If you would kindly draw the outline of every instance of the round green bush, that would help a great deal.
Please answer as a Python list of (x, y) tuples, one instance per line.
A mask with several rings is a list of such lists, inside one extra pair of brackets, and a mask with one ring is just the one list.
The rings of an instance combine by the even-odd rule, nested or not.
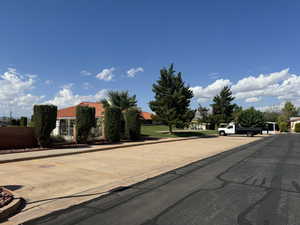
[(130, 140), (139, 140), (141, 136), (141, 127), (140, 112), (138, 109), (134, 108), (131, 108), (124, 112), (125, 124), (125, 132), (126, 138), (128, 138)]
[(295, 132), (300, 133), (300, 123), (296, 123), (295, 126), (294, 132), (295, 130)]
[(110, 142), (119, 142), (120, 140), (121, 121), (121, 112), (120, 108), (116, 107), (107, 107), (105, 111), (104, 118), (104, 130), (105, 138)]

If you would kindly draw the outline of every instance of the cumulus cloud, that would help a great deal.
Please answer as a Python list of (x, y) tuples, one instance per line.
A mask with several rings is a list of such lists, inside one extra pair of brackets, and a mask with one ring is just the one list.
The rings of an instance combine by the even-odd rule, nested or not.
[(99, 101), (104, 98), (105, 98), (107, 94), (107, 90), (105, 89), (99, 91), (93, 95), (82, 95), (74, 94), (72, 90), (72, 86), (70, 85), (65, 85), (59, 91), (54, 98), (43, 103), (48, 104), (52, 104), (57, 106), (60, 108), (76, 105), (82, 102), (86, 101), (90, 101), (94, 102), (95, 101)]
[(210, 100), (216, 95), (226, 86), (230, 86), (231, 84), (230, 80), (219, 79), (214, 82), (206, 87), (198, 86), (194, 87), (190, 87), (193, 92), (195, 98), (200, 102), (205, 102)]
[(251, 98), (247, 98), (246, 97), (245, 102), (250, 103), (259, 102), (261, 99), (261, 97), (249, 97)]
[(224, 86), (231, 86), (234, 95), (237, 100), (244, 100), (245, 102), (252, 103), (260, 101), (265, 97), (272, 97), (276, 99), (284, 101), (289, 100), (294, 101), (296, 105), (300, 105), (300, 91), (299, 87), (300, 83), (300, 75), (293, 74), (289, 72), (289, 69), (285, 69), (278, 72), (271, 73), (267, 74), (260, 74), (256, 76), (250, 76), (243, 78), (235, 83), (230, 82), (232, 81), (221, 79), (217, 80), (211, 84), (206, 87), (198, 86), (192, 88), (195, 98), (199, 101), (208, 101), (212, 99)]
[(268, 74), (261, 74), (256, 77), (252, 76), (247, 77), (240, 80), (234, 85), (232, 86), (232, 90), (235, 92), (246, 92), (250, 91), (263, 89), (278, 82), (282, 81), (290, 76), (289, 71), (289, 69), (285, 69), (281, 71)]
[(88, 76), (92, 75), (92, 73), (86, 70), (82, 70), (81, 72), (80, 70), (80, 74), (84, 76)]
[(36, 80), (37, 75), (22, 75), (14, 68), (8, 68), (7, 71), (0, 75), (0, 101), (1, 103), (0, 108), (3, 114), (7, 115), (9, 111), (13, 111), (14, 115), (19, 116), (23, 114), (27, 115), (33, 104), (39, 103), (43, 96), (36, 96), (30, 93), (34, 87)]
[(131, 78), (135, 77), (137, 74), (137, 73), (142, 72), (144, 72), (144, 69), (141, 67), (137, 67), (139, 68), (132, 68), (127, 71), (127, 76)]
[(115, 71), (115, 68), (114, 67), (107, 69), (103, 69), (101, 72), (96, 75), (96, 79), (97, 78), (101, 80), (107, 81), (111, 81), (112, 80), (114, 76), (113, 72)]

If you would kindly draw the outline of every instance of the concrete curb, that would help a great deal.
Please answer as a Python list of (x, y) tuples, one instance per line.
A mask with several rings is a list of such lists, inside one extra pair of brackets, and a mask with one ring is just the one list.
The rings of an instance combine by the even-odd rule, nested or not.
[[(146, 141), (142, 143), (134, 143), (127, 145), (112, 146), (108, 147), (92, 149), (88, 150), (75, 150), (71, 152), (57, 153), (46, 155), (41, 155), (24, 157), (20, 158), (0, 160), (0, 164), (10, 163), (15, 162), (32, 160), (37, 159), (49, 158), (63, 156), (80, 154), (101, 151), (117, 149), (122, 148), (133, 147), (145, 145), (159, 144), (162, 143), (175, 142), (180, 141), (191, 140), (200, 139), (205, 137), (190, 137), (188, 138), (174, 138), (174, 141), (173, 139), (163, 140), (152, 142), (148, 142)], [(209, 136), (206, 137), (207, 138), (209, 138)]]
[(14, 214), (18, 211), (20, 206), (21, 206), (23, 199), (11, 191), (5, 188), (2, 189), (4, 189), (8, 192), (10, 192), (13, 196), (13, 200), (7, 205), (1, 208), (0, 209), (0, 222), (6, 219), (10, 216)]

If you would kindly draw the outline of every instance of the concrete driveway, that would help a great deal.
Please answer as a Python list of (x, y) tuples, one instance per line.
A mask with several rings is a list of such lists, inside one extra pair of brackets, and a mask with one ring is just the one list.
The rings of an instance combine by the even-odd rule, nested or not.
[(193, 162), (250, 142), (261, 139), (261, 137), (247, 138), (249, 137), (212, 137), (210, 138), (203, 138), (181, 141), (133, 147), (127, 147), (119, 149), (74, 155), (57, 157), (3, 164), (0, 164), (0, 171), (1, 181), (0, 186), (10, 185), (16, 192), (27, 200), (27, 204), (23, 211), (10, 219), (6, 224), (17, 224), (32, 218), (41, 216), (60, 209), (65, 208), (102, 195), (113, 188), (130, 185), (166, 172)]

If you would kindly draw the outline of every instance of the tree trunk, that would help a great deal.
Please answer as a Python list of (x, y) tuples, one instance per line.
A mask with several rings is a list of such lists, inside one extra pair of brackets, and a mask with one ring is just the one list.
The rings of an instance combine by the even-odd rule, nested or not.
[(172, 134), (173, 134), (172, 125), (169, 125), (169, 133)]

